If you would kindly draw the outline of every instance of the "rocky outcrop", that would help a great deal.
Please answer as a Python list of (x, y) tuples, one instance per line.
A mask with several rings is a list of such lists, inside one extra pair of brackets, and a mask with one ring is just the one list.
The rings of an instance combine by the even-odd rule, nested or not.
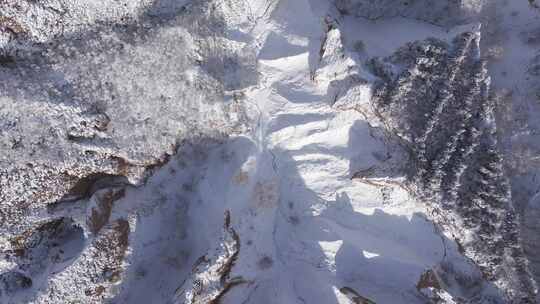
[(230, 214), (228, 210), (225, 215), (225, 221), (223, 229), (223, 235), (220, 241), (219, 247), (214, 249), (206, 255), (199, 258), (193, 268), (192, 272), (188, 278), (178, 290), (175, 301), (176, 304), (219, 304), (221, 299), (227, 292), (230, 289), (237, 285), (247, 283), (240, 277), (231, 277), (232, 270), (240, 251), (240, 240), (238, 235), (231, 225)]
[[(129, 227), (126, 220), (111, 217), (113, 201), (121, 196), (122, 189), (114, 186), (142, 185), (155, 169), (163, 165), (184, 141), (200, 138), (220, 140), (244, 129), (248, 119), (241, 99), (231, 99), (226, 92), (255, 80), (253, 56), (225, 36), (224, 13), (221, 8), (206, 2), (190, 4), (183, 1), (133, 1), (111, 2), (99, 8), (88, 2), (86, 7), (77, 2), (49, 1), (45, 3), (30, 1), (1, 1), (0, 6), (0, 167), (0, 250), (11, 251), (10, 238), (24, 235), (59, 217), (72, 218), (60, 210), (76, 206), (88, 212), (87, 217), (74, 224), (92, 237), (81, 241), (87, 247), (70, 258), (72, 268), (63, 270), (63, 276), (77, 277), (73, 284), (63, 290), (61, 279), (56, 277), (46, 284), (33, 284), (43, 292), (42, 301), (62, 302), (80, 296), (90, 303), (109, 297), (109, 286), (104, 282), (121, 278), (116, 274), (111, 274), (113, 279), (103, 277), (103, 272), (117, 273), (123, 261)], [(3, 265), (7, 258), (1, 258), (0, 268), (7, 290), (25, 289), (30, 285), (28, 274)], [(84, 267), (92, 270), (81, 273)]]
[[(0, 161), (0, 231), (16, 230), (26, 225), (18, 213), (31, 213), (47, 204), (60, 199), (80, 180), (98, 174), (126, 176), (132, 184), (140, 184), (151, 168), (163, 163), (183, 140), (199, 136), (219, 138), (243, 129), (246, 118), (238, 104), (242, 101), (226, 102), (225, 90), (233, 87), (232, 78), (223, 77), (239, 70), (250, 70), (237, 63), (244, 54), (231, 48), (220, 27), (223, 17), (220, 11), (205, 4), (197, 4), (176, 11), (174, 16), (155, 15), (156, 8), (151, 6), (135, 20), (128, 24), (94, 25), (81, 32), (63, 34), (43, 44), (22, 35), (15, 39), (22, 43), (0, 45), (1, 50), (15, 50), (9, 55), (10, 63), (0, 66), (0, 147), (3, 157)], [(22, 28), (31, 20), (15, 13)], [(71, 20), (68, 13), (57, 18)], [(13, 27), (12, 21), (4, 21), (4, 25)], [(254, 66), (248, 59), (245, 66)], [(47, 28), (37, 27), (45, 32)]]
[(91, 202), (91, 206), (88, 207), (89, 213), (87, 217), (86, 222), (88, 228), (91, 232), (95, 234), (99, 232), (102, 227), (108, 222), (111, 214), (114, 201), (120, 199), (124, 194), (124, 189), (120, 188), (114, 189), (107, 189), (99, 192), (95, 194)]
[(78, 301), (84, 303), (98, 303), (112, 297), (115, 293), (115, 287), (121, 280), (124, 267), (124, 262), (129, 240), (130, 226), (128, 221), (124, 219), (118, 219), (111, 222), (104, 227), (94, 239), (90, 240), (82, 253), (74, 259), (70, 265), (57, 274), (50, 274), (47, 287), (36, 295), (36, 303), (57, 303), (74, 301)]

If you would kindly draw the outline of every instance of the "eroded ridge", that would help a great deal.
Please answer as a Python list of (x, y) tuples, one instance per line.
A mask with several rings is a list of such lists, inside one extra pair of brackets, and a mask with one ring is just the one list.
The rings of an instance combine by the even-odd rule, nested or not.
[(480, 59), (479, 34), (469, 32), (458, 35), (450, 44), (434, 39), (410, 43), (399, 49), (391, 57), (373, 59), (370, 63), (373, 73), (381, 79), (374, 92), (374, 109), (391, 130), (401, 138), (411, 155), (410, 177), (419, 187), (419, 194), (427, 200), (433, 202), (432, 209), (436, 221), (463, 247), (464, 253), (480, 267), (485, 277), (506, 293), (510, 303), (534, 303), (535, 284), (531, 278), (521, 247), (517, 217), (511, 202), (509, 184), (503, 170), (502, 158), (497, 148), (493, 115), (493, 104), (489, 94), (490, 80), (484, 62)]
[(230, 277), (231, 270), (238, 256), (240, 249), (240, 240), (238, 235), (231, 225), (230, 213), (228, 210), (225, 214), (225, 221), (223, 229), (223, 235), (217, 248), (212, 252), (199, 258), (193, 268), (191, 275), (178, 290), (174, 303), (181, 304), (218, 304), (227, 291), (236, 285), (246, 283), (244, 279), (240, 277)]

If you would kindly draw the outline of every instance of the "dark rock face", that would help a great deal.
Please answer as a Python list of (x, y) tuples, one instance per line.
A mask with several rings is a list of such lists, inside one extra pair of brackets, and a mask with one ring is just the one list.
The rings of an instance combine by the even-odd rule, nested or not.
[(410, 153), (412, 159), (409, 176), (419, 187), (419, 195), (432, 204), (435, 220), (463, 247), (465, 254), (479, 266), (484, 276), (505, 293), (509, 303), (533, 303), (536, 286), (528, 270), (528, 262), (524, 257), (520, 239), (517, 215), (512, 205), (508, 181), (503, 170), (502, 157), (498, 150), (494, 134), (493, 104), (489, 97), (489, 79), (484, 63), (480, 60), (479, 35), (472, 33), (464, 33), (455, 38), (451, 45), (439, 40), (433, 39), (408, 44), (388, 58), (371, 60), (370, 65), (373, 73), (381, 79), (374, 93), (375, 110), (393, 133), (397, 134)]

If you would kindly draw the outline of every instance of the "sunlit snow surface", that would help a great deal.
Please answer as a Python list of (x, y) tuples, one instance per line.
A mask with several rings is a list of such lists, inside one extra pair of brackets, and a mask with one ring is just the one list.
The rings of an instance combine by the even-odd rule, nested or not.
[[(406, 43), (434, 37), (447, 43), (463, 32), (506, 35), (510, 41), (482, 40), (482, 47), (496, 53), (499, 47), (509, 50), (495, 60), (488, 58), (496, 93), (508, 86), (505, 79), (512, 79), (520, 93), (532, 87), (522, 75), (538, 46), (515, 41), (518, 30), (538, 23), (538, 14), (524, 0), (519, 4), (496, 0), (499, 11), (482, 1), (469, 0), (446, 11), (442, 1), (428, 9), (424, 1), (409, 1), (415, 5), (400, 11), (381, 9), (393, 4), (387, 0), (373, 5), (367, 16), (357, 3), (374, 1), (274, 0), (168, 1), (91, 1), (83, 4), (58, 1), (15, 9), (15, 3), (0, 4), (0, 24), (8, 22), (0, 38), (3, 48), (31, 49), (20, 66), (0, 65), (0, 166), (0, 196), (5, 224), (0, 223), (3, 256), (0, 260), (0, 303), (255, 303), (325, 303), (509, 303), (505, 293), (512, 288), (486, 278), (451, 235), (435, 224), (432, 203), (418, 198), (415, 185), (408, 182), (408, 153), (374, 110), (371, 99), (376, 78), (367, 67), (369, 58), (390, 56)], [(538, 214), (536, 167), (510, 169), (513, 189), (517, 189), (518, 211)], [(535, 129), (521, 132), (513, 125), (498, 139), (511, 156), (516, 143), (534, 160), (534, 144), (523, 148)], [(110, 175), (104, 185), (71, 201), (64, 197), (80, 178), (101, 172)], [(525, 214), (526, 253), (537, 271), (536, 217)], [(21, 22), (28, 33), (22, 43), (13, 36), (13, 21)], [(437, 273), (435, 283), (424, 287), (426, 274)], [(39, 239), (30, 245), (16, 238), (21, 236)], [(535, 111), (536, 106), (523, 101), (530, 93), (515, 96)]]

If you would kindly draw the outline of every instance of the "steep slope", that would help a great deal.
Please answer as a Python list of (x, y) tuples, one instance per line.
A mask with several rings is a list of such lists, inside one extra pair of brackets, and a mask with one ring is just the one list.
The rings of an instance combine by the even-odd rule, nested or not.
[(531, 213), (514, 199), (522, 200), (515, 177), (508, 174), (506, 140), (513, 134), (502, 134), (499, 101), (491, 92), (490, 71), (495, 41), (484, 41), (485, 32), (508, 25), (492, 19), (494, 6), (486, 1), (248, 0), (206, 1), (104, 1), (88, 3), (54, 1), (0, 2), (0, 146), (3, 157), (0, 161), (0, 302), (5, 303), (491, 303), (536, 303), (536, 282), (529, 270), (529, 259), (535, 266), (536, 197), (530, 199)]
[[(123, 263), (123, 254), (116, 259), (100, 261), (92, 252), (96, 251), (104, 255), (114, 255), (106, 249), (118, 247), (115, 227), (122, 225), (122, 239), (127, 238), (126, 219), (118, 218), (116, 222), (105, 217), (106, 229), (99, 231), (86, 231), (86, 220), (77, 214), (65, 214), (64, 209), (84, 209), (88, 201), (102, 188), (141, 184), (153, 168), (164, 163), (183, 141), (199, 138), (218, 140), (243, 129), (246, 118), (242, 108), (235, 101), (225, 102), (224, 87), (231, 85), (222, 76), (240, 66), (227, 61), (228, 56), (243, 57), (227, 46), (229, 42), (219, 30), (221, 12), (202, 3), (178, 7), (173, 15), (170, 10), (177, 7), (177, 2), (166, 4), (166, 16), (159, 7), (161, 3), (154, 3), (134, 21), (110, 24), (93, 24), (80, 33), (68, 29), (69, 20), (78, 18), (66, 13), (56, 16), (66, 27), (59, 38), (48, 41), (33, 31), (12, 34), (13, 24), (23, 24), (22, 28), (32, 27), (35, 20), (8, 9), (2, 12), (6, 33), (11, 35), (2, 49), (4, 58), (0, 66), (1, 82), (1, 143), (0, 188), (1, 246), (4, 260), (2, 271), (20, 273), (34, 283), (20, 287), (32, 291), (19, 297), (19, 289), (5, 287), (4, 300), (14, 304), (34, 298), (33, 292), (40, 290), (44, 295), (37, 296), (37, 302), (60, 301), (81, 297), (81, 293), (99, 287), (98, 297), (108, 294), (107, 272)], [(33, 245), (14, 249), (13, 240), (57, 221), (60, 217), (73, 218), (86, 232), (80, 241), (85, 243), (85, 249), (64, 272), (65, 277), (81, 276), (81, 280), (49, 285), (49, 290), (19, 261), (17, 250), (28, 251)], [(56, 279), (50, 277), (56, 270), (45, 267), (40, 277), (47, 281)], [(116, 19), (115, 14), (105, 12), (102, 17)], [(2, 5), (12, 9), (16, 4), (3, 1)], [(48, 29), (37, 25), (36, 31), (45, 33)], [(97, 268), (93, 272), (84, 268)], [(211, 44), (211, 50), (203, 44)]]
[[(480, 60), (479, 35), (472, 33), (465, 33), (455, 38), (452, 48), (436, 40), (410, 44), (396, 52), (394, 56), (382, 61), (372, 60), (373, 69), (383, 82), (375, 92), (376, 113), (385, 120), (389, 128), (405, 141), (412, 154), (411, 174), (426, 201), (440, 202), (433, 212), (440, 213), (439, 224), (448, 228), (467, 253), (481, 268), (486, 278), (496, 281), (498, 286), (508, 290), (508, 298), (519, 301), (532, 301), (536, 287), (528, 270), (527, 262), (521, 247), (518, 216), (511, 202), (509, 183), (503, 171), (503, 164), (494, 135), (495, 131), (493, 104), (489, 97), (489, 82), (487, 71)], [(523, 289), (528, 290), (528, 294), (514, 294)], [(508, 282), (508, 278), (517, 278), (515, 282)]]

